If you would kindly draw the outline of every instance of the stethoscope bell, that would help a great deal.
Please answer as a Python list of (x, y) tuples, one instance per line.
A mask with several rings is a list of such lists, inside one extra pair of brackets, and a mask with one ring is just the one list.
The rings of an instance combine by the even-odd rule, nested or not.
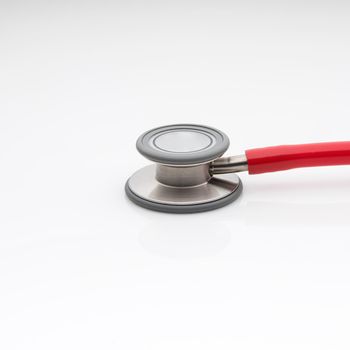
[(244, 155), (220, 158), (229, 147), (229, 140), (225, 133), (211, 127), (187, 124), (180, 124), (162, 127), (150, 130), (139, 137), (137, 144), (138, 151), (147, 158), (157, 163), (156, 164), (145, 167), (135, 173), (127, 182), (125, 187), (128, 197), (137, 204), (146, 208), (160, 211), (176, 213), (186, 213), (206, 211), (218, 208), (230, 203), (240, 196), (242, 190), (242, 184), (238, 176), (232, 173), (247, 171), (251, 174), (257, 174), (307, 167), (339, 165), (350, 165), (350, 141), (294, 145), (284, 145), (246, 150)]
[[(133, 202), (145, 208), (160, 211), (172, 213), (187, 213), (200, 212), (219, 208), (237, 199), (242, 191), (242, 184), (238, 176), (234, 174), (218, 174), (214, 176), (212, 167), (213, 161), (221, 157), (229, 146), (229, 140), (226, 134), (216, 129), (210, 127), (190, 124), (180, 124), (156, 128), (146, 132), (139, 137), (136, 145), (139, 152), (147, 158), (157, 163), (145, 167), (133, 174), (128, 180), (125, 187), (126, 193)], [(243, 163), (239, 166), (244, 167), (245, 159), (243, 155)], [(216, 170), (221, 173), (225, 172)]]

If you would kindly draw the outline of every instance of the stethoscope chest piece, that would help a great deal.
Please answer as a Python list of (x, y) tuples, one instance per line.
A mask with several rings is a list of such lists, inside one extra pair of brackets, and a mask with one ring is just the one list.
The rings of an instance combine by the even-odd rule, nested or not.
[(156, 164), (145, 167), (136, 172), (127, 182), (125, 187), (128, 197), (137, 204), (146, 208), (159, 211), (177, 213), (186, 213), (206, 211), (218, 208), (230, 203), (240, 196), (242, 190), (242, 184), (236, 172), (247, 171), (250, 175), (289, 170), (298, 168), (343, 165), (350, 165), (350, 141), (328, 142), (277, 146), (249, 149), (240, 155), (225, 157), (221, 157), (229, 146), (229, 139), (224, 133), (216, 129), (206, 126), (187, 124), (178, 124), (153, 129), (140, 136), (136, 145), (139, 152), (147, 158), (155, 162)]
[(219, 208), (234, 201), (242, 191), (242, 184), (238, 176), (234, 174), (217, 174), (213, 177), (212, 168), (212, 162), (221, 157), (229, 146), (229, 138), (222, 132), (213, 128), (199, 125), (185, 124), (178, 124), (152, 129), (143, 134), (138, 138), (136, 146), (138, 150), (142, 155), (156, 163), (145, 167), (133, 174), (128, 180), (125, 187), (126, 193), (133, 202), (143, 207), (154, 210), (175, 213), (187, 213), (200, 212)]

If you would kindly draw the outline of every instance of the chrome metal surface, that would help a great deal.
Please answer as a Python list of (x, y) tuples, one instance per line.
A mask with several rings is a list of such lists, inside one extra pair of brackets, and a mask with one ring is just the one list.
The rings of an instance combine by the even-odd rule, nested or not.
[(248, 164), (247, 159), (245, 155), (241, 155), (237, 156), (223, 157), (213, 161), (210, 165), (210, 173), (214, 175), (217, 174), (222, 174), (233, 173), (237, 172), (248, 171)]
[(161, 183), (165, 185), (172, 186), (179, 186), (183, 187), (190, 186), (196, 186), (201, 185), (206, 183), (210, 180), (211, 176), (209, 172), (209, 163), (195, 166), (178, 167), (174, 166), (168, 166), (160, 164), (156, 164), (156, 179)]
[[(134, 173), (127, 183), (129, 190), (135, 195), (148, 201), (161, 204), (181, 206), (194, 205), (218, 201), (230, 195), (239, 189), (240, 185), (240, 181), (238, 176), (233, 174), (221, 175), (210, 178), (210, 180), (201, 184), (193, 186), (170, 186), (160, 182), (157, 178), (157, 165), (151, 165), (145, 167)], [(182, 172), (185, 168), (181, 168)]]

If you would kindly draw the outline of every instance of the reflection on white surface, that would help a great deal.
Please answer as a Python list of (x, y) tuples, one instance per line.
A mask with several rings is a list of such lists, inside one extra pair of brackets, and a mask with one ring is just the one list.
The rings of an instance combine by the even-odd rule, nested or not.
[(192, 221), (196, 217), (192, 215), (188, 220), (178, 220), (177, 215), (175, 217), (167, 216), (168, 220), (160, 221), (154, 221), (146, 225), (140, 230), (138, 238), (140, 243), (145, 250), (154, 255), (177, 259), (189, 259), (194, 258), (209, 257), (219, 253), (228, 245), (231, 239), (231, 234), (223, 223), (210, 223), (201, 216), (198, 220)]

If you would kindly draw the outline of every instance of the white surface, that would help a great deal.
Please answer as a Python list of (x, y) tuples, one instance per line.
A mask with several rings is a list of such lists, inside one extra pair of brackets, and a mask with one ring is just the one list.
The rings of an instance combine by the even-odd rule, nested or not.
[(88, 1), (24, 2), (2, 0), (0, 7), (0, 349), (168, 349), (349, 349), (350, 307), (350, 167), (311, 169), (257, 176), (242, 175), (245, 187), (244, 196), (234, 204), (214, 212), (192, 215), (170, 215), (146, 211), (130, 203), (124, 196), (124, 182), (133, 171), (148, 163), (135, 150), (135, 140), (143, 131), (158, 125), (183, 122), (207, 124), (223, 130), (231, 137), (230, 153), (240, 153), (246, 148), (287, 143), (340, 140), (349, 140), (350, 114), (350, 6), (344, 1), (248, 1), (182, 2)]

